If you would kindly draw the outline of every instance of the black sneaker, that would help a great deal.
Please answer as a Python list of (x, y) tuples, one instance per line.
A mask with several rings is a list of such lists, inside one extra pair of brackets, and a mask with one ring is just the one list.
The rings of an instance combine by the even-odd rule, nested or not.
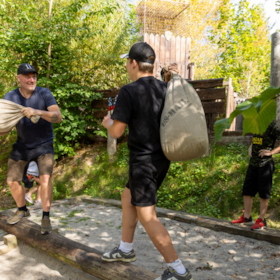
[(119, 261), (126, 262), (132, 262), (136, 260), (136, 256), (134, 252), (134, 250), (132, 250), (128, 253), (126, 253), (122, 251), (117, 247), (110, 252), (104, 253), (101, 257), (102, 260), (109, 262)]
[(186, 273), (182, 275), (183, 274), (178, 274), (175, 270), (170, 267), (168, 267), (161, 276), (155, 279), (156, 280), (193, 280), (192, 276), (189, 270), (187, 269), (186, 268)]

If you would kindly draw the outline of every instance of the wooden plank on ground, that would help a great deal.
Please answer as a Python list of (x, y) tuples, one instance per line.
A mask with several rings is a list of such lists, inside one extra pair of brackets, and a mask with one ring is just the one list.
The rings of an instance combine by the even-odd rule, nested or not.
[(195, 89), (213, 88), (218, 87), (222, 87), (223, 85), (223, 78), (219, 79), (215, 79), (203, 80), (186, 80), (191, 84), (192, 84)]
[(201, 101), (213, 100), (220, 99), (225, 99), (225, 88), (216, 88), (218, 89), (212, 88), (208, 88), (210, 89), (202, 89), (197, 91), (197, 93)]
[(216, 114), (225, 113), (225, 102), (221, 101), (223, 102), (202, 102), (202, 104), (205, 114)]
[(41, 234), (39, 225), (25, 218), (16, 224), (12, 225), (7, 224), (7, 219), (14, 213), (11, 211), (4, 211), (0, 213), (0, 229), (11, 234), (13, 234), (20, 240), (49, 254), (54, 257), (102, 280), (121, 280), (125, 279), (130, 280), (153, 280), (158, 277), (158, 275), (131, 264), (118, 262), (109, 263), (107, 262), (103, 262), (100, 257), (102, 253), (95, 249), (71, 240), (55, 233), (44, 235)]
[[(244, 224), (238, 224), (233, 225), (227, 220), (209, 217), (190, 214), (185, 212), (172, 210), (156, 207), (157, 217), (164, 217), (181, 222), (192, 224), (203, 227), (211, 229), (211, 230), (225, 232), (231, 234), (238, 235), (246, 237), (269, 242), (275, 244), (280, 245), (280, 231), (275, 229), (267, 229), (260, 231), (252, 231), (250, 228), (251, 226)], [(121, 201), (115, 200), (113, 199), (95, 198), (88, 196), (81, 196), (81, 200), (85, 202), (99, 204), (99, 205), (110, 206), (121, 208)], [(75, 199), (79, 199), (76, 196)]]

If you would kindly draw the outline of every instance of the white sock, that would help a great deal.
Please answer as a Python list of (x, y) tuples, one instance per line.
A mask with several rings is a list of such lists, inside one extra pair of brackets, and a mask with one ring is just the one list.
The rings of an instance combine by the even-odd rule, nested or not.
[(133, 242), (131, 243), (124, 242), (121, 240), (119, 248), (120, 250), (126, 253), (129, 253), (133, 248)]
[(167, 265), (174, 269), (177, 273), (182, 275), (186, 273), (186, 270), (180, 259), (179, 259), (175, 260), (175, 261), (171, 263), (167, 263)]

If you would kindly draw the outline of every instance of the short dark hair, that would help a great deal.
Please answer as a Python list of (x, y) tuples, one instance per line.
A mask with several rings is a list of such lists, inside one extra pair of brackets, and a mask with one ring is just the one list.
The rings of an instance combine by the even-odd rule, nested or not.
[[(139, 69), (141, 72), (153, 74), (154, 66), (155, 65), (150, 63), (144, 62), (139, 62), (137, 61), (139, 68)], [(154, 62), (155, 58), (154, 55), (149, 57), (146, 59), (153, 60)], [(131, 64), (133, 60), (134, 59), (130, 59)]]

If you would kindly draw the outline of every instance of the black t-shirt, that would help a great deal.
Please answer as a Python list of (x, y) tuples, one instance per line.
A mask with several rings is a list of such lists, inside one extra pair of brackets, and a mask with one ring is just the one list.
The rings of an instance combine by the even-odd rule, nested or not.
[(252, 158), (250, 158), (250, 165), (258, 167), (262, 167), (266, 165), (268, 162), (272, 161), (272, 156), (264, 156), (263, 158), (259, 157), (259, 151), (263, 149), (266, 150), (270, 150), (270, 151), (274, 149), (275, 141), (280, 139), (280, 131), (275, 122), (272, 122), (268, 127), (266, 131), (262, 134), (255, 134), (253, 135), (252, 144)]
[(120, 89), (117, 102), (112, 117), (112, 119), (118, 120), (127, 124), (129, 128), (128, 145), (130, 152), (130, 159), (129, 164), (145, 163), (163, 159), (167, 160), (161, 148), (160, 137), (160, 120), (163, 109), (167, 86), (167, 83), (158, 80), (151, 76), (139, 78), (136, 82), (126, 85)]
[[(20, 120), (16, 126), (17, 132), (17, 141), (13, 146), (13, 150), (9, 158), (16, 160), (24, 160), (28, 161), (41, 155), (48, 153), (53, 153), (53, 142), (54, 136), (52, 123), (49, 122), (41, 118), (36, 124), (32, 123), (30, 119), (25, 117)], [(46, 111), (49, 106), (57, 104), (55, 99), (50, 90), (46, 88), (39, 87), (37, 86), (29, 99), (24, 98), (20, 93), (18, 88), (14, 90), (7, 93), (4, 97), (4, 99), (12, 101), (23, 106)]]

